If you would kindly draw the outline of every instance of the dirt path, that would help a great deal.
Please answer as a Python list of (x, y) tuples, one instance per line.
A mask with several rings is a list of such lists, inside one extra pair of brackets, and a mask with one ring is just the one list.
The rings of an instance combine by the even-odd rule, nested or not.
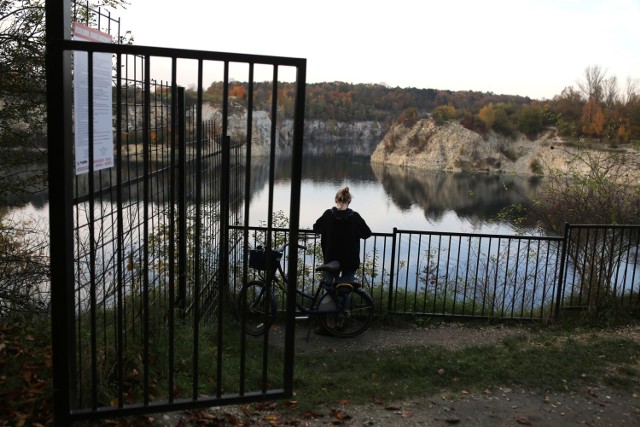
[[(216, 408), (181, 418), (178, 422), (170, 415), (159, 416), (166, 426), (202, 425), (203, 416), (209, 421), (206, 425), (223, 426), (275, 426), (290, 425), (314, 427), (339, 425), (370, 426), (476, 426), (484, 427), (525, 426), (563, 427), (568, 426), (640, 426), (640, 390), (625, 395), (606, 388), (587, 387), (574, 392), (542, 394), (529, 390), (503, 386), (481, 392), (422, 396), (395, 402), (372, 402), (362, 405), (356, 405), (349, 402), (336, 402), (303, 414), (282, 410), (282, 402), (274, 403)], [(508, 336), (531, 333), (522, 329), (498, 326), (470, 327), (454, 324), (439, 325), (426, 328), (403, 328), (377, 327), (354, 339), (344, 340), (311, 334), (306, 342), (308, 328), (300, 323), (296, 333), (296, 353), (334, 351), (335, 352), (412, 346), (437, 345), (452, 349), (474, 345), (498, 342)], [(640, 341), (640, 326), (610, 333), (619, 333)], [(283, 329), (274, 326), (272, 343), (283, 338)]]

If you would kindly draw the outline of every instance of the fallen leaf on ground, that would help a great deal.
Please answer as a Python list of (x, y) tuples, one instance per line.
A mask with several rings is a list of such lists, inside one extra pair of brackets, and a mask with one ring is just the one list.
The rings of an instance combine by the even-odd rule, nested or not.
[(289, 400), (282, 403), (282, 406), (285, 408), (293, 408), (297, 407), (298, 403), (298, 402), (293, 400)]
[(456, 415), (451, 415), (446, 418), (445, 419), (446, 422), (450, 424), (456, 424), (460, 422), (462, 420)]
[(516, 421), (520, 424), (527, 425), (531, 425), (531, 423), (527, 417), (523, 415), (516, 415), (515, 417)]
[(313, 418), (320, 418), (324, 416), (322, 413), (320, 413), (312, 411), (307, 411), (302, 414), (302, 417), (306, 419)]

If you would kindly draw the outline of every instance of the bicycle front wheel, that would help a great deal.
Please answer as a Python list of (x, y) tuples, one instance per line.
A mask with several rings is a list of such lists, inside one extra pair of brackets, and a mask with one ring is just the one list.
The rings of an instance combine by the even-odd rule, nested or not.
[(272, 290), (268, 290), (263, 281), (251, 281), (242, 287), (238, 296), (238, 311), (241, 322), (244, 326), (246, 333), (253, 336), (259, 336), (265, 333), (270, 327), (276, 315), (277, 311), (276, 300)]
[(348, 292), (332, 294), (327, 293), (322, 297), (320, 303), (326, 298), (334, 298), (336, 308), (335, 313), (330, 312), (321, 314), (320, 319), (323, 328), (333, 335), (337, 337), (347, 338), (357, 336), (367, 329), (374, 315), (374, 304), (372, 299), (363, 289), (355, 289)]

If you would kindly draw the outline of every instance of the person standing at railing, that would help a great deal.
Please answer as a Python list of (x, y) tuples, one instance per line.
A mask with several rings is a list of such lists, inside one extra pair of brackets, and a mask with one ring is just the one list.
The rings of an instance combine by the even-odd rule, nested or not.
[[(349, 208), (352, 198), (348, 186), (338, 190), (335, 196), (335, 202), (336, 206), (326, 210), (313, 226), (313, 231), (321, 236), (321, 246), (325, 264), (337, 260), (340, 265), (339, 276), (351, 281), (360, 265), (360, 239), (366, 239), (372, 235), (371, 230), (359, 213)], [(323, 284), (328, 287), (332, 285), (336, 276), (328, 271), (323, 279)]]

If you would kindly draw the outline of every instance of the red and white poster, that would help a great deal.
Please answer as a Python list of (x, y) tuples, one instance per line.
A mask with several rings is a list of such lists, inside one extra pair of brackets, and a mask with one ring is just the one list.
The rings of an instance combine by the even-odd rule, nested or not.
[[(88, 53), (83, 51), (74, 51), (74, 121), (76, 176), (89, 172), (89, 143), (90, 139), (89, 130), (89, 102), (92, 101), (93, 109), (92, 123), (93, 127), (93, 157), (92, 162), (94, 171), (114, 167), (112, 112), (112, 55), (108, 53), (94, 53), (92, 70), (88, 69)], [(111, 43), (112, 39), (110, 35), (99, 31), (79, 23), (74, 23), (73, 39), (78, 40), (105, 43)], [(89, 91), (89, 78), (90, 72), (93, 79), (93, 95), (91, 101), (88, 95)]]

